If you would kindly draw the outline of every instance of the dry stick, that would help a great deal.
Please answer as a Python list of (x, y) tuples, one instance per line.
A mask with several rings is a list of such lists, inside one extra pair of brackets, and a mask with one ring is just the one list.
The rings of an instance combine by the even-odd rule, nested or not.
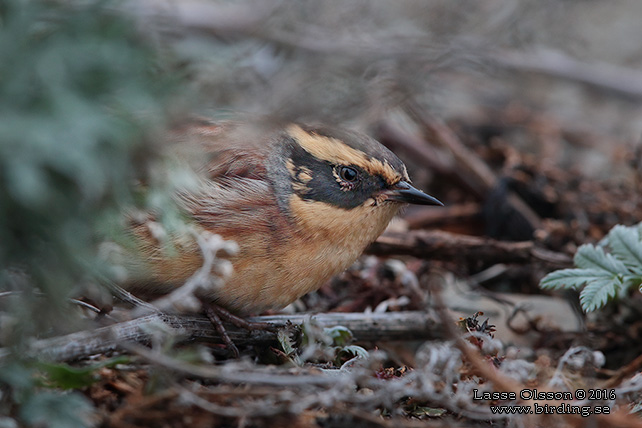
[[(480, 351), (464, 340), (454, 327), (455, 323), (447, 311), (439, 292), (435, 291), (433, 295), (436, 310), (442, 321), (445, 332), (455, 342), (455, 346), (459, 349), (480, 377), (487, 379), (494, 385), (497, 391), (514, 393), (520, 398), (520, 391), (527, 389), (521, 384), (499, 372), (491, 363), (483, 357)], [(595, 417), (606, 426), (614, 426), (624, 428), (642, 428), (642, 422), (634, 415), (630, 415), (621, 409), (610, 414), (596, 414)], [(585, 420), (579, 415), (567, 414), (560, 415), (568, 422), (577, 426), (585, 426)], [(541, 406), (547, 404), (551, 406), (559, 405), (559, 402), (543, 400), (529, 400), (528, 404), (532, 405), (536, 403)], [(549, 388), (539, 387), (537, 392), (558, 392)]]
[[(100, 353), (104, 353), (123, 348), (123, 344), (128, 343), (148, 344), (153, 339), (153, 331), (174, 334), (183, 341), (223, 342), (209, 319), (201, 316), (183, 315), (171, 315), (158, 313), (109, 326), (36, 341), (31, 344), (28, 352), (31, 356), (60, 361), (76, 360)], [(301, 325), (311, 319), (315, 323), (321, 327), (344, 326), (351, 330), (358, 341), (443, 339), (443, 332), (434, 315), (423, 312), (391, 312), (387, 313), (333, 313), (312, 315), (306, 314), (266, 316), (250, 318), (249, 321), (269, 323), (276, 329), (287, 329), (294, 325)], [(277, 339), (276, 333), (264, 330), (249, 331), (230, 325), (226, 329), (232, 341), (237, 345), (274, 343)], [(10, 350), (0, 349), (0, 362), (10, 356)]]
[[(456, 165), (455, 170), (459, 177), (480, 200), (485, 200), (492, 189), (496, 186), (497, 178), (493, 172), (484, 161), (466, 147), (452, 130), (442, 122), (427, 115), (415, 101), (409, 101), (406, 105), (406, 112), (429, 133), (429, 140), (449, 150), (455, 160)], [(541, 218), (520, 198), (512, 192), (508, 195), (507, 202), (516, 211), (535, 229), (541, 224)]]
[(536, 247), (532, 241), (512, 242), (498, 241), (494, 239), (455, 234), (441, 231), (414, 230), (407, 232), (388, 232), (381, 236), (366, 249), (367, 253), (377, 255), (407, 255), (434, 260), (440, 260), (467, 259), (488, 262), (515, 263), (531, 263), (537, 261), (553, 266), (564, 267), (571, 267), (572, 260), (568, 255), (551, 251)]

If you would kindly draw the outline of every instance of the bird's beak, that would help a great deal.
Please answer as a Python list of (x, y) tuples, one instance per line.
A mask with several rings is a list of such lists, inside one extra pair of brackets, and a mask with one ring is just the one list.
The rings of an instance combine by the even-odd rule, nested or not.
[(388, 200), (421, 205), (434, 205), (443, 206), (443, 203), (437, 199), (415, 188), (405, 181), (400, 181), (390, 189), (383, 192), (387, 197)]

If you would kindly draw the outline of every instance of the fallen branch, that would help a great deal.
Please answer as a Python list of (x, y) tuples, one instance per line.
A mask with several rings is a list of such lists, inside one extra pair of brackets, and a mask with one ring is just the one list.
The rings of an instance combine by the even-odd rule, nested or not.
[[(104, 327), (36, 341), (30, 345), (28, 352), (31, 356), (60, 361), (69, 361), (121, 349), (123, 344), (132, 343), (149, 344), (155, 333), (173, 334), (182, 342), (193, 341), (222, 343), (220, 336), (209, 320), (205, 317), (193, 315), (172, 315), (158, 313)], [(442, 328), (439, 322), (433, 315), (423, 312), (390, 312), (388, 313), (341, 313), (281, 315), (254, 317), (248, 321), (268, 323), (277, 328), (288, 328), (292, 325), (300, 325), (311, 319), (320, 327), (344, 326), (351, 330), (356, 339), (363, 342), (374, 341), (443, 339)], [(234, 343), (240, 346), (272, 343), (276, 342), (276, 333), (262, 330), (249, 331), (226, 324), (227, 332)], [(6, 349), (0, 349), (0, 361), (7, 357), (10, 352)]]
[(537, 247), (532, 241), (512, 242), (498, 241), (494, 239), (455, 234), (439, 231), (416, 230), (407, 232), (388, 232), (380, 237), (366, 249), (367, 253), (377, 255), (410, 255), (415, 257), (439, 260), (446, 260), (459, 259), (481, 261), (491, 263), (530, 263), (536, 261), (542, 262), (555, 267), (570, 267), (572, 261), (569, 256)]

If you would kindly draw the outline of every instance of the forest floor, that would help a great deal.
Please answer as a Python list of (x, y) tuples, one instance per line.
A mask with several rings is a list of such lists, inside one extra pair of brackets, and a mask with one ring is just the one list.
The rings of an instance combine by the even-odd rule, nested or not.
[[(223, 345), (194, 332), (209, 327), (182, 325), (183, 335), (151, 334), (152, 349), (130, 344), (125, 361), (114, 352), (76, 359), (81, 366), (98, 366), (92, 384), (79, 389), (94, 403), (99, 427), (192, 427), (209, 426), (270, 427), (426, 426), (499, 426), (584, 426), (590, 418), (596, 426), (642, 426), (638, 418), (642, 387), (639, 371), (642, 366), (642, 297), (636, 286), (595, 312), (585, 313), (580, 307), (577, 290), (543, 290), (538, 283), (548, 272), (573, 267), (573, 255), (582, 244), (597, 244), (616, 224), (633, 225), (641, 219), (642, 152), (622, 146), (611, 146), (602, 136), (565, 128), (554, 120), (515, 104), (484, 112), (474, 119), (459, 119), (443, 124), (414, 104), (403, 111), (415, 126), (398, 127), (393, 120), (380, 123), (375, 135), (406, 161), (418, 187), (429, 188), (446, 206), (408, 209), (352, 268), (287, 308), (280, 319), (297, 318), (291, 325), (281, 322), (280, 333), (261, 336), (236, 331), (241, 357), (234, 360)], [(616, 174), (598, 177), (585, 173), (592, 159), (606, 148)]]

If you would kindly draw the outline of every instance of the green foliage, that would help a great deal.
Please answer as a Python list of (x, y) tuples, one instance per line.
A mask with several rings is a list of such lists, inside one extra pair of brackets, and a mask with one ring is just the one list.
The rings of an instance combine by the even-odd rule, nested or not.
[[(350, 344), (354, 341), (354, 336), (350, 330), (343, 326), (336, 326), (328, 328), (322, 328), (315, 323), (314, 318), (303, 324), (302, 333), (302, 344), (305, 349), (304, 356), (307, 351), (309, 356), (305, 358), (311, 360), (333, 362), (335, 366), (340, 366), (347, 361), (357, 356), (364, 357), (368, 357), (368, 352), (363, 348), (359, 346)], [(308, 352), (314, 349), (318, 352)]]
[(88, 399), (78, 393), (60, 393), (52, 391), (42, 391), (31, 396), (23, 405), (20, 410), (21, 419), (31, 426), (45, 426), (49, 428), (87, 427), (91, 426), (90, 415), (91, 417), (92, 406)]
[(334, 347), (335, 358), (334, 359), (335, 364), (340, 365), (353, 358), (358, 356), (363, 358), (367, 358), (369, 354), (363, 347), (351, 344), (354, 340), (352, 332), (347, 328), (343, 326), (337, 326), (329, 328), (325, 328), (324, 332), (331, 340)]
[[(19, 304), (14, 305), (20, 328), (14, 331), (13, 339), (32, 335), (60, 322), (61, 308), (78, 285), (97, 276), (109, 275), (110, 271), (97, 257), (97, 244), (102, 234), (115, 232), (120, 226), (122, 207), (142, 202), (132, 189), (132, 182), (147, 181), (148, 160), (153, 158), (153, 134), (164, 120), (164, 106), (173, 84), (159, 70), (157, 58), (134, 31), (135, 26), (114, 11), (107, 1), (75, 3), (9, 0), (0, 5), (0, 243), (0, 290), (21, 293)], [(30, 290), (45, 293), (45, 298), (34, 297)]]
[[(178, 86), (156, 53), (136, 31), (136, 25), (118, 12), (119, 4), (111, 0), (76, 2), (6, 0), (0, 3), (0, 287), (3, 315), (0, 321), (0, 346), (11, 347), (0, 362), (0, 414), (9, 415), (23, 426), (80, 427), (93, 425), (88, 417), (92, 409), (90, 402), (80, 394), (59, 391), (87, 386), (95, 380), (96, 366), (80, 369), (58, 364), (35, 364), (21, 360), (22, 350), (30, 339), (66, 329), (78, 319), (69, 308), (68, 297), (78, 292), (79, 288), (109, 278), (115, 269), (99, 257), (99, 244), (107, 237), (124, 236), (124, 210), (137, 207), (162, 211), (170, 197), (162, 198), (165, 176), (154, 177), (158, 136), (167, 120), (166, 107)], [(142, 182), (147, 191), (143, 194), (134, 186)]]
[(347, 345), (345, 346), (341, 346), (335, 347), (335, 354), (336, 352), (335, 363), (339, 366), (351, 359), (355, 357), (367, 358), (369, 355), (368, 351), (364, 348), (360, 346), (356, 345)]
[(87, 387), (96, 382), (99, 379), (93, 367), (86, 367), (78, 368), (70, 366), (66, 364), (43, 364), (42, 369), (47, 375), (47, 384), (60, 389), (74, 389)]
[(42, 362), (38, 364), (39, 371), (43, 372), (46, 377), (45, 383), (48, 387), (64, 389), (77, 389), (89, 386), (100, 379), (96, 372), (103, 367), (110, 367), (130, 361), (130, 358), (126, 356), (121, 356), (83, 367), (73, 367), (63, 363), (56, 364)]
[(353, 342), (353, 336), (351, 331), (347, 328), (343, 326), (336, 326), (324, 329), (324, 333), (331, 339), (332, 343), (336, 346), (345, 346)]
[(307, 361), (319, 363), (331, 363), (335, 366), (339, 367), (347, 361), (357, 356), (365, 358), (369, 356), (368, 351), (359, 346), (350, 344), (354, 341), (353, 333), (345, 326), (337, 326), (326, 328), (319, 326), (313, 318), (303, 323), (301, 327), (300, 343), (296, 343), (294, 332), (284, 329), (278, 331), (277, 337), (284, 355), (294, 365), (301, 366)]
[(9, 415), (13, 406), (17, 405), (17, 415), (21, 421), (30, 426), (45, 426), (50, 428), (77, 427), (81, 428), (92, 426), (90, 416), (93, 409), (91, 403), (83, 396), (77, 392), (65, 393), (51, 389), (42, 389), (37, 387), (40, 374), (39, 370), (32, 364), (21, 362), (13, 362), (0, 367), (0, 385), (3, 391), (7, 391), (11, 394), (4, 393), (0, 402), (0, 414)]
[(593, 311), (602, 307), (611, 299), (620, 296), (625, 296), (632, 287), (639, 287), (642, 282), (642, 222), (636, 226), (628, 227), (617, 225), (607, 235), (599, 247), (589, 244), (580, 246), (574, 258), (576, 268), (559, 270), (549, 274), (542, 279), (540, 284), (541, 288), (558, 289), (566, 288), (580, 290), (580, 301), (582, 308), (586, 311)]
[(303, 365), (303, 361), (301, 359), (298, 354), (290, 333), (284, 329), (280, 329), (277, 333), (277, 339), (285, 355), (294, 365), (299, 366)]

